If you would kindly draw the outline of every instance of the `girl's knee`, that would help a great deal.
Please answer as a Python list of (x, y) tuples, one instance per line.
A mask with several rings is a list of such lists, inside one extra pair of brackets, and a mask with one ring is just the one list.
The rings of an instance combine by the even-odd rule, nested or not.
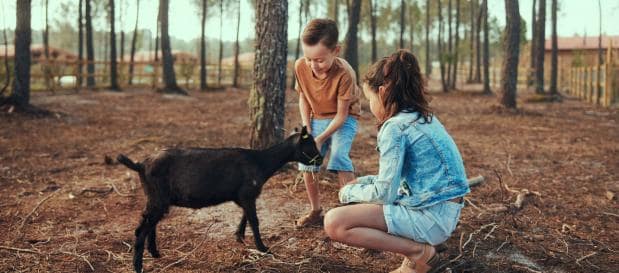
[(343, 219), (342, 215), (339, 211), (339, 208), (329, 210), (325, 215), (324, 218), (324, 229), (327, 235), (332, 239), (337, 239), (339, 234), (341, 233), (341, 229), (343, 228)]

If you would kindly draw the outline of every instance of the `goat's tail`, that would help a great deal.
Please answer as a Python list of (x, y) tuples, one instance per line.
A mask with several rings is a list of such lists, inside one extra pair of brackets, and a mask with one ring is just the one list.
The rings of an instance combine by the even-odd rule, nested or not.
[(117, 157), (117, 161), (121, 163), (131, 169), (139, 173), (143, 173), (144, 169), (144, 166), (140, 163), (136, 163), (126, 156), (122, 154), (119, 154)]

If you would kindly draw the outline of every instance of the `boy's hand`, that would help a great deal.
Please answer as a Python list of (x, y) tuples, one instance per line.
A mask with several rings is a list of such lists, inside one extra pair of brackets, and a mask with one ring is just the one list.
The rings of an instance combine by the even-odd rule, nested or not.
[(322, 148), (324, 141), (321, 136), (317, 136), (314, 140), (317, 148), (319, 152), (320, 150), (321, 152)]

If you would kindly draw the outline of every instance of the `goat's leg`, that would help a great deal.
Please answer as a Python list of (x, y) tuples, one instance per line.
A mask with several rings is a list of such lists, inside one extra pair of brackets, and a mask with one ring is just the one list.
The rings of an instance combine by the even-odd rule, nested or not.
[(259, 221), (257, 217), (256, 207), (255, 200), (249, 200), (244, 202), (243, 206), (245, 215), (251, 226), (254, 237), (255, 244), (258, 250), (262, 252), (267, 252), (268, 248), (264, 245), (261, 239), (259, 228)]
[(143, 257), (144, 245), (146, 238), (151, 232), (163, 215), (161, 211), (147, 210), (143, 215), (142, 221), (135, 232), (136, 234), (136, 240), (134, 244), (134, 256), (133, 258), (134, 270), (139, 273), (142, 272), (143, 261)]
[(153, 258), (160, 258), (161, 256), (157, 248), (156, 237), (156, 224), (155, 224), (152, 229), (150, 233), (148, 235), (147, 244), (147, 248), (149, 252)]
[(246, 230), (247, 218), (245, 212), (244, 212), (235, 234), (236, 236), (237, 242), (242, 243), (244, 243), (245, 232)]

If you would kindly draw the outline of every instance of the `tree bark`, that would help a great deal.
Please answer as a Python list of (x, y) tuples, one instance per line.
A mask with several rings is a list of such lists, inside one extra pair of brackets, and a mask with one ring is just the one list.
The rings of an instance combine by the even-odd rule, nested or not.
[(557, 31), (557, 0), (551, 0), (551, 10), (552, 38), (551, 67), (550, 92), (549, 92), (553, 99), (557, 97), (558, 93), (557, 86), (558, 60), (558, 55), (557, 57), (558, 52)]
[(49, 49), (49, 27), (48, 16), (49, 4), (49, 0), (45, 0), (45, 24), (44, 28), (43, 35), (44, 52), (45, 60), (43, 68), (45, 85), (47, 89), (54, 89), (51, 85), (52, 78), (51, 71), (51, 67)]
[[(489, 58), (490, 58), (489, 53), (489, 40), (488, 17), (488, 1), (484, 0), (482, 9), (483, 11), (484, 38), (483, 45), (483, 94), (488, 95), (493, 94), (490, 87)], [(519, 21), (519, 16), (518, 19)]]
[(14, 73), (13, 90), (9, 99), (10, 102), (19, 108), (29, 108), (30, 90), (30, 73), (31, 57), (30, 53), (31, 37), (31, 4), (30, 0), (16, 0), (16, 23), (14, 43)]
[(205, 34), (206, 24), (207, 10), (208, 0), (202, 0), (202, 10), (201, 27), (200, 50), (200, 91), (206, 91), (208, 87), (207, 78), (206, 55), (206, 39)]
[(86, 43), (87, 65), (87, 87), (91, 89), (95, 89), (95, 76), (94, 78), (95, 71), (95, 67), (94, 63), (95, 59), (94, 53), (93, 30), (92, 24), (91, 5), (91, 0), (85, 0), (86, 6), (85, 14), (86, 18)]
[(409, 22), (409, 48), (412, 53), (414, 50), (414, 40), (415, 32), (414, 34), (416, 24), (415, 23), (416, 18), (414, 18), (414, 16), (413, 12), (417, 9), (413, 9), (413, 7), (411, 4), (410, 10), (408, 24)]
[(172, 52), (170, 43), (169, 32), (168, 16), (169, 6), (169, 0), (159, 0), (159, 13), (161, 32), (161, 46), (163, 65), (163, 74), (164, 86), (161, 92), (168, 93), (173, 93), (187, 95), (187, 92), (177, 85), (174, 67)]
[(357, 81), (359, 80), (358, 73), (358, 40), (357, 36), (358, 32), (358, 25), (360, 17), (361, 0), (352, 0), (352, 4), (350, 7), (349, 20), (347, 33), (345, 39), (344, 57), (349, 63), (355, 72)]
[(460, 0), (456, 0), (456, 11), (454, 41), (453, 65), (450, 87), (450, 89), (456, 89), (457, 73), (459, 50), (459, 38), (460, 16)]
[(77, 84), (76, 83), (78, 91), (82, 87), (83, 79), (82, 75), (83, 67), (83, 62), (84, 58), (83, 53), (84, 50), (83, 45), (84, 35), (83, 30), (84, 26), (83, 21), (83, 0), (79, 0), (78, 9), (78, 51), (77, 80), (76, 78)]
[(406, 26), (405, 25), (405, 12), (406, 8), (405, 1), (403, 0), (401, 0), (400, 7), (400, 33), (399, 48), (404, 48), (404, 35)]
[(240, 25), (241, 13), (240, 4), (241, 4), (240, 0), (238, 2), (237, 13), (238, 11), (237, 18), (237, 24), (236, 37), (234, 51), (234, 70), (233, 83), (233, 87), (238, 87), (238, 78), (240, 70), (239, 59), (238, 60), (239, 54), (239, 39)]
[(134, 72), (134, 57), (135, 57), (138, 29), (138, 22), (140, 5), (140, 1), (138, 0), (136, 2), (137, 7), (136, 10), (136, 18), (133, 35), (131, 45), (130, 59), (129, 72), (128, 85), (132, 85), (133, 76)]
[(536, 0), (533, 0), (532, 10), (531, 27), (532, 36), (530, 46), (530, 71), (528, 74), (528, 86), (532, 86), (534, 84), (536, 65), (535, 66), (536, 54), (535, 55), (536, 51), (537, 50), (536, 45), (537, 36), (536, 32), (537, 28), (536, 7)]
[(288, 20), (287, 9), (288, 5), (287, 0), (256, 0), (256, 22), (255, 26), (256, 32), (254, 72), (254, 83), (250, 92), (249, 102), (251, 124), (250, 135), (250, 147), (257, 149), (261, 149), (282, 141), (284, 136), (283, 130), (285, 114), (285, 91), (287, 59), (287, 24)]
[(118, 84), (117, 74), (117, 54), (115, 28), (115, 9), (114, 0), (109, 0), (110, 24), (110, 44), (111, 48), (110, 53), (110, 89), (116, 91), (120, 91), (120, 88)]
[(518, 0), (505, 0), (506, 18), (506, 39), (504, 42), (504, 47), (505, 57), (503, 63), (501, 86), (503, 90), (503, 94), (501, 100), (502, 105), (507, 108), (516, 108), (516, 98), (518, 74), (518, 66), (520, 46), (520, 17)]
[(425, 68), (425, 72), (426, 78), (430, 78), (432, 72), (432, 68), (430, 56), (430, 22), (431, 24), (430, 17), (430, 6), (431, 0), (426, 0), (426, 27), (425, 25), (426, 34), (425, 32), (426, 38), (426, 53)]
[(546, 19), (545, 15), (546, 5), (546, 0), (539, 0), (539, 6), (537, 28), (537, 33), (536, 48), (537, 46), (536, 55), (536, 93), (540, 94), (544, 93), (544, 74), (545, 34), (545, 29)]

